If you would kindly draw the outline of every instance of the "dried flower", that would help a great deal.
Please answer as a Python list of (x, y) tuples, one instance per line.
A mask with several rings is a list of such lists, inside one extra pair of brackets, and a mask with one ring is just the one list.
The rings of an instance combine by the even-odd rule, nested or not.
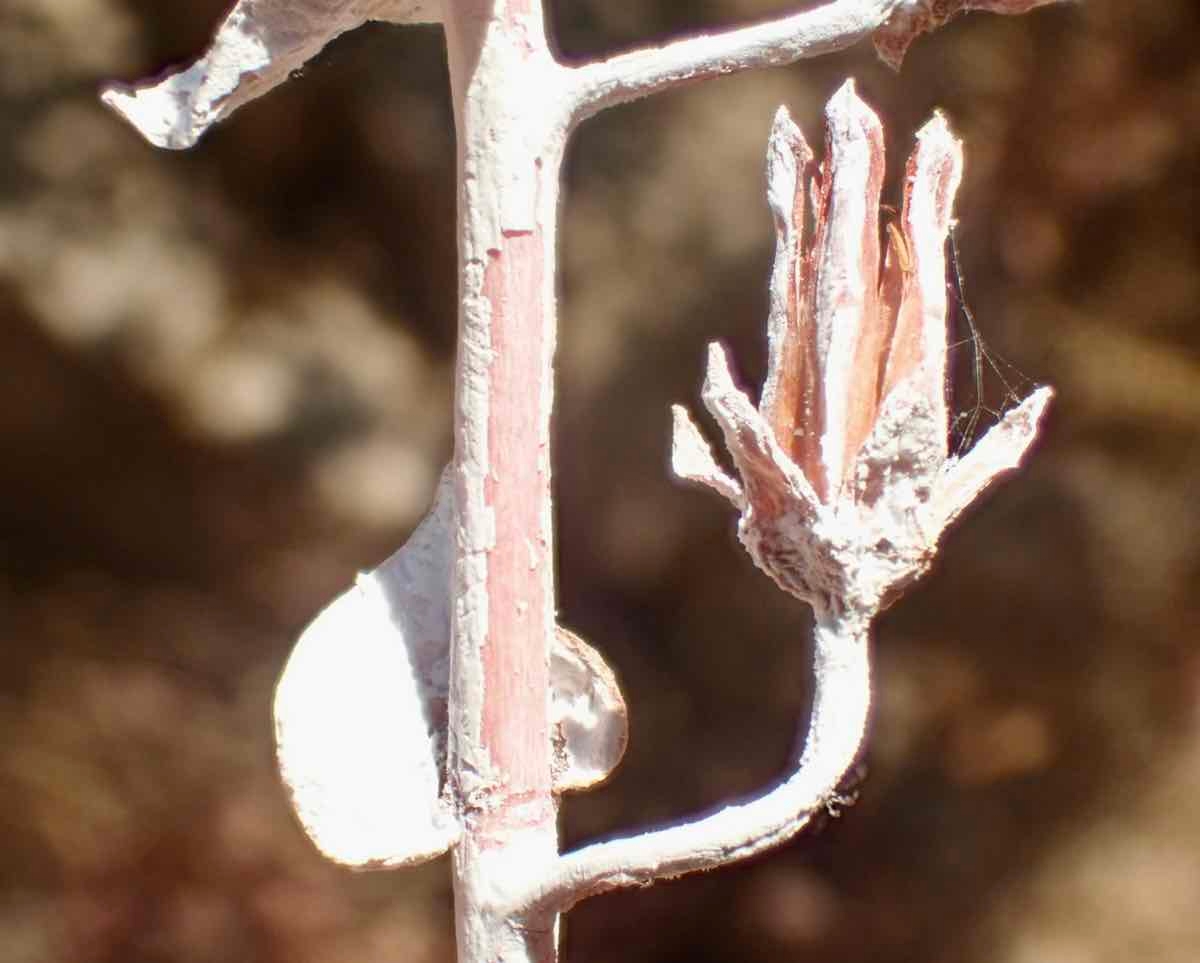
[[(725, 350), (712, 345), (702, 400), (719, 424), (741, 479), (740, 484), (721, 470), (686, 411), (676, 405), (673, 462), (676, 475), (712, 487), (741, 510), (739, 536), (757, 564), (785, 590), (813, 605), (819, 613), (856, 611), (869, 618), (927, 569), (942, 531), (991, 482), (1017, 465), (1033, 440), (1052, 391), (1042, 387), (1008, 413), (961, 459), (948, 452), (946, 239), (962, 167), (962, 149), (940, 114), (927, 123), (908, 162), (903, 205), (897, 222), (887, 222), (887, 245), (881, 259), (879, 222), (884, 153), (881, 123), (847, 82), (827, 106), (827, 150), (819, 169), (799, 129), (782, 109), (776, 118), (768, 149), (768, 198), (776, 223), (777, 243), (768, 326), (768, 373), (758, 409), (734, 384)], [(811, 217), (811, 238), (803, 229)]]

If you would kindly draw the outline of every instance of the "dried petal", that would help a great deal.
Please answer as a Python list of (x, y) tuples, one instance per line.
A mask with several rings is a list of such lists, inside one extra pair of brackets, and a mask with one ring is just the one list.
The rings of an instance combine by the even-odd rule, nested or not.
[(929, 418), (922, 426), (913, 426), (939, 445), (943, 461), (947, 453), (947, 414), (945, 394), (947, 342), (946, 239), (951, 225), (953, 202), (962, 176), (962, 143), (953, 136), (944, 117), (937, 113), (917, 134), (917, 144), (907, 163), (902, 228), (908, 263), (898, 314), (895, 321), (882, 389), (884, 398), (905, 380), (925, 397)]
[(805, 184), (813, 175), (813, 155), (802, 134), (784, 107), (776, 115), (768, 144), (767, 195), (776, 230), (776, 250), (770, 288), (770, 306), (767, 327), (768, 356), (767, 371), (759, 409), (770, 425), (778, 442), (819, 491), (823, 481), (820, 460), (820, 432), (812, 427), (821, 424), (819, 365), (812, 330), (812, 307), (804, 281), (810, 272), (810, 252), (805, 248), (804, 225), (807, 214)]
[(830, 191), (818, 221), (827, 228), (814, 253), (815, 284), (815, 344), (820, 363), (823, 422), (820, 427), (823, 486), (816, 486), (825, 502), (833, 502), (853, 469), (854, 456), (870, 431), (877, 410), (881, 364), (888, 334), (878, 309), (879, 246), (878, 233), (879, 204), (884, 172), (883, 130), (877, 117), (858, 96), (850, 80), (830, 99), (827, 109), (827, 161)]

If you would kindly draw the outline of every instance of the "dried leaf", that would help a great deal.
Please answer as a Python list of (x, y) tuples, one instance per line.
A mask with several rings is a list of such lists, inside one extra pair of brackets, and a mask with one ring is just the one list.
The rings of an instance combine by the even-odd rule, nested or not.
[(360, 868), (387, 867), (423, 862), (445, 852), (458, 835), (457, 819), (440, 797), (444, 774), (449, 612), (446, 602), (450, 584), (452, 543), (447, 537), (454, 514), (450, 486), (444, 475), (433, 510), (399, 551), (326, 608), (302, 634), (277, 686), (274, 708), (279, 767), (300, 821), (317, 847), (333, 861)]
[(120, 114), (155, 146), (172, 149), (190, 148), (213, 124), (286, 80), (335, 37), (370, 20), (410, 23), (440, 21), (441, 0), (239, 0), (224, 20), (204, 55), (186, 67), (137, 85), (112, 85), (103, 92), (102, 101)]
[[(453, 489), (444, 473), (432, 510), (401, 549), (326, 608), (302, 634), (276, 688), (275, 711), (279, 767), (301, 822), (318, 848), (332, 860), (359, 868), (384, 868), (422, 862), (445, 852), (458, 836), (458, 820), (441, 793), (445, 781), (449, 677), (450, 597), (454, 519)], [(597, 651), (566, 630), (558, 628), (550, 652), (550, 710), (555, 753), (554, 792), (584, 789), (605, 779), (622, 757), (627, 739), (627, 713), (616, 679)]]

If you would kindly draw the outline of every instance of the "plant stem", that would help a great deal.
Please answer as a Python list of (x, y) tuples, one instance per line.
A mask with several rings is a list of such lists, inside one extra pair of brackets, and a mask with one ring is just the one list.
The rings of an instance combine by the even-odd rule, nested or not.
[(454, 477), (458, 520), (453, 599), (449, 731), (449, 790), (458, 801), (464, 833), (453, 854), (459, 963), (552, 963), (557, 957), (554, 913), (537, 921), (506, 916), (506, 890), (542, 876), (557, 857), (557, 808), (552, 792), (548, 711), (549, 651), (555, 612), (549, 435), (553, 388), (555, 236), (559, 174), (570, 114), (561, 108), (564, 69), (553, 60), (545, 39), (539, 0), (459, 0), (447, 5), (445, 25), (458, 133), (460, 313), (457, 369)]
[(752, 856), (782, 844), (802, 830), (815, 812), (836, 802), (838, 786), (859, 753), (870, 709), (869, 618), (854, 612), (842, 614), (818, 614), (814, 632), (814, 689), (812, 710), (803, 741), (787, 774), (777, 785), (746, 801), (728, 805), (709, 815), (614, 840), (589, 845), (561, 857), (553, 873), (523, 902), (562, 913), (584, 898), (615, 889), (648, 884), (656, 880), (714, 868)]
[[(452, 619), (448, 789), (457, 802), (464, 832), (453, 854), (459, 963), (554, 963), (558, 912), (588, 893), (613, 887), (610, 874), (561, 899), (527, 900), (573, 874), (578, 861), (559, 862), (547, 709), (548, 653), (555, 615), (550, 442), (555, 334), (556, 223), (561, 162), (569, 132), (578, 120), (606, 106), (687, 80), (687, 63), (700, 76), (797, 59), (852, 42), (873, 26), (894, 0), (840, 1), (783, 22), (782, 32), (798, 34), (781, 52), (762, 52), (781, 27), (753, 26), (725, 34), (715, 46), (703, 40), (685, 41), (650, 56), (636, 53), (588, 67), (570, 69), (556, 62), (546, 42), (541, 0), (458, 0), (445, 6), (445, 25), (458, 139), (460, 312), (456, 388), (454, 480), (458, 519)], [(803, 809), (789, 803), (778, 810), (780, 826), (729, 845), (747, 855), (790, 836), (804, 824)], [(645, 881), (698, 868), (706, 857), (680, 853), (646, 867)], [(842, 769), (800, 786), (805, 806), (821, 806), (841, 776)], [(697, 835), (680, 826), (670, 838), (711, 853), (705, 821)], [(848, 759), (837, 756), (843, 769), (853, 759), (863, 727), (852, 724)], [(604, 93), (605, 73), (623, 82), (621, 93)], [(864, 710), (869, 691), (863, 669), (856, 677)], [(671, 69), (641, 71), (662, 57)], [(729, 822), (729, 829), (744, 834), (750, 827)]]
[(670, 42), (664, 46), (645, 48), (581, 66), (574, 72), (582, 110), (588, 114), (684, 84), (756, 68), (784, 65), (850, 47), (879, 28), (898, 5), (898, 0), (833, 0), (818, 7), (756, 23)]

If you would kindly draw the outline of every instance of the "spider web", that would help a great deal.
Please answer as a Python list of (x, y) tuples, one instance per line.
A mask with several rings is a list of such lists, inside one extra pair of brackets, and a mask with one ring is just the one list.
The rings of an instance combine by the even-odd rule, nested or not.
[(953, 329), (958, 339), (950, 343), (946, 386), (948, 406), (953, 413), (950, 426), (949, 449), (956, 458), (964, 455), (979, 437), (1022, 400), (1035, 383), (1017, 367), (994, 351), (983, 337), (966, 296), (955, 229), (952, 225), (947, 240), (947, 282), (950, 295)]

